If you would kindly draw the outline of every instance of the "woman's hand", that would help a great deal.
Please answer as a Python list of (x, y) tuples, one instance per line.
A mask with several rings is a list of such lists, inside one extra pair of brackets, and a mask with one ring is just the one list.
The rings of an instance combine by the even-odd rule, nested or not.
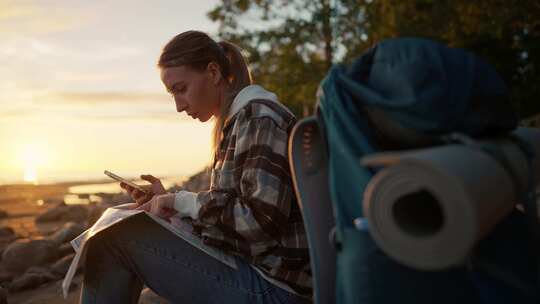
[(151, 175), (141, 175), (141, 179), (145, 180), (151, 183), (151, 185), (142, 185), (142, 187), (149, 193), (145, 193), (128, 185), (124, 183), (120, 183), (120, 186), (128, 192), (128, 193), (138, 206), (139, 206), (147, 202), (151, 199), (156, 195), (166, 194), (167, 193), (163, 185), (159, 179)]
[(136, 209), (140, 210), (144, 210), (165, 219), (169, 218), (178, 212), (174, 209), (175, 195), (174, 193), (167, 193), (169, 194), (156, 195), (149, 200), (149, 201), (138, 207)]

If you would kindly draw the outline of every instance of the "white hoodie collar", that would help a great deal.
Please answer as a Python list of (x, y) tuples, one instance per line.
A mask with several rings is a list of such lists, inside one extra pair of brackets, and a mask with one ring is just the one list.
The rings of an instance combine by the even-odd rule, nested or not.
[(241, 90), (236, 96), (233, 101), (230, 107), (229, 112), (226, 119), (230, 119), (233, 116), (245, 106), (252, 100), (259, 99), (269, 100), (271, 101), (278, 102), (277, 96), (273, 93), (266, 90), (262, 87), (258, 85), (249, 85)]

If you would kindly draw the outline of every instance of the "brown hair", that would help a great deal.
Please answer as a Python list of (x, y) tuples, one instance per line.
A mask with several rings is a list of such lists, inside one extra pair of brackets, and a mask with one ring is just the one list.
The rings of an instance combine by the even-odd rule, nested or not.
[(227, 114), (231, 104), (238, 92), (252, 83), (251, 76), (245, 59), (240, 50), (237, 46), (230, 42), (225, 41), (217, 42), (204, 33), (199, 31), (187, 31), (177, 35), (168, 42), (163, 49), (158, 61), (158, 67), (163, 68), (183, 66), (187, 66), (202, 71), (207, 68), (209, 62), (214, 62), (218, 64), (220, 68), (222, 76), (228, 83), (228, 88), (225, 94), (224, 100), (220, 107), (219, 114), (215, 123), (213, 133), (213, 146), (215, 158), (221, 139), (221, 135)]

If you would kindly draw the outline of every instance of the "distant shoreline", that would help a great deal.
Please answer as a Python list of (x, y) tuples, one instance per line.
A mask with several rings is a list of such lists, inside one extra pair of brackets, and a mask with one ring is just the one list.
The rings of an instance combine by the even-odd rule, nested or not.
[(66, 181), (56, 182), (36, 183), (38, 184), (30, 183), (26, 183), (22, 182), (18, 183), (12, 183), (0, 184), (0, 189), (4, 187), (41, 187), (60, 186), (64, 186), (68, 187), (80, 185), (95, 184), (114, 182), (109, 179), (103, 179), (101, 180), (97, 180), (75, 181)]
[[(108, 178), (104, 178), (102, 179), (91, 179), (84, 181), (68, 181), (48, 183), (39, 184), (25, 183), (3, 184), (0, 185), (0, 203), (13, 200), (44, 200), (52, 198), (59, 199), (69, 194), (78, 195), (82, 195), (78, 192), (72, 192), (74, 187), (91, 185), (92, 189), (82, 194), (114, 193), (109, 190), (108, 184), (118, 184), (118, 182)], [(182, 183), (185, 178), (169, 177), (160, 177), (165, 186), (168, 187)], [(116, 193), (121, 193), (122, 189), (118, 186), (118, 191), (113, 191)], [(140, 182), (140, 179), (129, 179), (135, 182)], [(94, 185), (98, 185), (97, 190), (96, 187), (92, 187)], [(101, 185), (105, 186), (105, 189), (102, 189)], [(169, 180), (176, 180), (172, 182)]]
[(20, 183), (18, 184), (8, 184), (0, 185), (0, 202), (15, 200), (32, 200), (45, 199), (53, 197), (62, 197), (67, 194), (69, 194), (69, 187), (95, 184), (108, 183), (115, 182), (108, 179), (103, 179), (101, 180), (75, 181), (69, 182), (61, 182), (41, 184)]
[[(0, 183), (0, 190), (4, 187), (38, 187), (61, 186), (71, 187), (73, 186), (93, 184), (104, 184), (117, 182), (111, 179), (107, 178), (100, 179), (98, 178), (96, 179), (73, 180), (71, 181), (57, 181), (38, 183), (37, 184), (26, 182), (4, 183)], [(172, 176), (159, 176), (160, 179), (181, 178), (185, 175), (174, 175)], [(126, 177), (126, 179), (133, 181), (140, 180), (139, 178), (130, 178)], [(190, 176), (189, 174), (184, 176)]]

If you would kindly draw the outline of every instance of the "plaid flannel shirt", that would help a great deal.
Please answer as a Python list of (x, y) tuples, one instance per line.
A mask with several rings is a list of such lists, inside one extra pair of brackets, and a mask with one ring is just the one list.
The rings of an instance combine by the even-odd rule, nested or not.
[(225, 122), (222, 140), (216, 156), (211, 177), (210, 190), (197, 193), (197, 200), (201, 205), (197, 219), (193, 223), (195, 230), (207, 245), (216, 247), (228, 253), (241, 256), (269, 276), (286, 284), (300, 294), (310, 296), (312, 291), (308, 246), (301, 213), (294, 194), (287, 154), (288, 136), (297, 119), (284, 106), (275, 101), (267, 100), (252, 100)]

